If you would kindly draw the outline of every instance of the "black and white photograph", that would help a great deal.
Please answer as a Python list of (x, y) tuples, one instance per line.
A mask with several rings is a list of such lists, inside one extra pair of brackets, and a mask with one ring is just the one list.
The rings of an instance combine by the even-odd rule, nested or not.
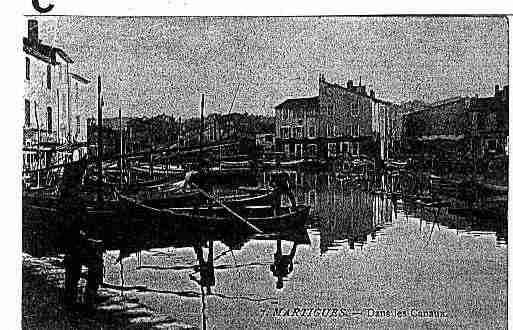
[(24, 136), (18, 147), (21, 184), (21, 329), (508, 329), (509, 21), (503, 15), (424, 15), (346, 16), (339, 12), (317, 16), (137, 16), (53, 15), (47, 2), (32, 1), (41, 7), (17, 17), (24, 34), (17, 40), (18, 54), (16, 82), (23, 83), (23, 98), (16, 101), (21, 123), (14, 129)]

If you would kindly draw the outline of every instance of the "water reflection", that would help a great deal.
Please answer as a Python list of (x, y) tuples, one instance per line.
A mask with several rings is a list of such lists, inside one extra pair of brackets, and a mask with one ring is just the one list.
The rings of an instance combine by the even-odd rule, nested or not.
[[(397, 176), (379, 177), (364, 183), (361, 177), (340, 177), (326, 173), (290, 172), (298, 202), (311, 205), (311, 219), (308, 229), (296, 228), (290, 232), (277, 231), (263, 235), (202, 236), (197, 233), (171, 233), (157, 246), (163, 249), (181, 249), (172, 253), (161, 250), (149, 256), (150, 264), (136, 266), (138, 275), (131, 275), (130, 282), (144, 281), (151, 288), (139, 287), (139, 292), (167, 295), (158, 299), (148, 298), (154, 304), (177, 315), (191, 315), (192, 322), (206, 326), (239, 327), (248, 325), (251, 317), (255, 317), (264, 303), (292, 301), (306, 305), (313, 299), (316, 305), (322, 305), (330, 296), (322, 294), (349, 287), (347, 301), (361, 293), (364, 286), (369, 293), (376, 289), (375, 268), (385, 269), (390, 277), (377, 283), (383, 287), (402, 275), (404, 284), (421, 279), (424, 285), (432, 285), (431, 279), (415, 275), (418, 264), (422, 264), (421, 271), (426, 272), (452, 261), (454, 250), (464, 257), (469, 250), (469, 246), (461, 247), (459, 243), (453, 245), (455, 235), (437, 235), (437, 233), (456, 230), (457, 234), (486, 236), (495, 235), (498, 244), (507, 243), (507, 221), (455, 215), (446, 205), (403, 200), (403, 193), (398, 188), (403, 184)], [(470, 244), (472, 255), (480, 255), (483, 250), (491, 255), (497, 251), (503, 253), (504, 249), (496, 249), (491, 243), (492, 252), (480, 243)], [(363, 248), (363, 253), (353, 254), (354, 258), (341, 258), (344, 251), (358, 250)], [(353, 272), (340, 273), (340, 269), (353, 266)], [(412, 251), (418, 251), (419, 246), (423, 257), (418, 259)], [(274, 318), (250, 321), (272, 323)], [(260, 184), (265, 185), (268, 174), (260, 179)], [(446, 268), (440, 267), (435, 273), (448, 272)], [(403, 298), (411, 298), (406, 289)], [(174, 298), (180, 301), (171, 307)], [(471, 273), (472, 268), (460, 270)], [(474, 259), (468, 265), (477, 265)], [(450, 251), (449, 255), (439, 251)], [(335, 277), (336, 281), (325, 281)], [(436, 299), (428, 303), (439, 303)], [(436, 242), (438, 249), (432, 249)]]
[(283, 282), (284, 278), (288, 276), (293, 270), (293, 260), (296, 253), (298, 243), (296, 242), (293, 243), (293, 247), (288, 255), (284, 255), (282, 252), (282, 243), (280, 238), (276, 242), (276, 252), (274, 255), (274, 263), (270, 267), (272, 274), (277, 278), (276, 287), (278, 289), (283, 289)]
[[(294, 259), (300, 245), (311, 245), (307, 229), (303, 227), (291, 229), (287, 231), (274, 231), (263, 234), (251, 235), (235, 234), (228, 240), (222, 240), (215, 236), (201, 236), (187, 232), (175, 233), (174, 238), (165, 243), (166, 248), (151, 249), (142, 259), (140, 250), (133, 247), (122, 249), (117, 257), (111, 259), (115, 263), (109, 267), (110, 273), (106, 275), (107, 286), (118, 288), (124, 291), (133, 290), (139, 293), (155, 294), (197, 299), (201, 304), (201, 320), (202, 328), (206, 330), (209, 318), (215, 324), (214, 314), (209, 316), (209, 309), (215, 309), (213, 303), (218, 304), (218, 299), (230, 301), (246, 301), (252, 303), (259, 303), (277, 300), (274, 295), (262, 296), (259, 291), (252, 294), (243, 293), (249, 284), (242, 280), (226, 283), (217, 279), (220, 272), (225, 276), (230, 273), (237, 274), (239, 270), (246, 269), (246, 271), (253, 272), (252, 268), (265, 267), (270, 278), (274, 278), (272, 287), (280, 290), (284, 288), (284, 283), (291, 275), (294, 269)], [(250, 243), (260, 242), (266, 244), (275, 244), (276, 250), (268, 251), (267, 255), (251, 254), (251, 258), (243, 258), (238, 262), (236, 256)], [(141, 279), (148, 280), (145, 275), (150, 274), (160, 274), (165, 271), (174, 281), (165, 281), (163, 275), (157, 275), (158, 281), (149, 279), (148, 286), (139, 284)], [(227, 287), (240, 287), (241, 292), (235, 295), (229, 295), (222, 293)], [(179, 288), (174, 289), (168, 287), (171, 282), (183, 283)], [(185, 251), (194, 251), (194, 255), (189, 258), (184, 257)], [(111, 284), (120, 280), (121, 287)], [(221, 285), (220, 289), (216, 291), (216, 285)], [(261, 257), (271, 261), (261, 261)], [(223, 247), (223, 251), (219, 252), (219, 247)], [(187, 281), (194, 286), (186, 285)], [(219, 261), (225, 256), (224, 262)], [(130, 285), (131, 281), (138, 284)], [(287, 248), (292, 243), (292, 249)], [(175, 249), (178, 255), (171, 251)], [(116, 267), (119, 271), (116, 277)], [(127, 268), (126, 264), (133, 264)]]
[[(385, 228), (390, 227), (400, 212), (407, 218), (413, 217), (452, 229), (476, 236), (495, 235), (497, 244), (507, 244), (507, 218), (504, 212), (505, 206), (491, 206), (480, 212), (477, 208), (456, 208), (457, 206), (466, 205), (468, 201), (455, 199), (440, 199), (441, 194), (435, 196), (432, 190), (433, 184), (426, 178), (418, 178), (409, 173), (391, 173), (379, 176), (351, 174), (344, 176), (339, 176), (334, 173), (321, 173), (287, 170), (294, 187), (298, 202), (311, 206), (312, 226), (320, 237), (320, 254), (346, 246), (350, 249), (361, 248), (367, 243), (375, 241)], [(260, 184), (265, 185), (269, 183), (270, 173), (265, 173), (259, 179)]]

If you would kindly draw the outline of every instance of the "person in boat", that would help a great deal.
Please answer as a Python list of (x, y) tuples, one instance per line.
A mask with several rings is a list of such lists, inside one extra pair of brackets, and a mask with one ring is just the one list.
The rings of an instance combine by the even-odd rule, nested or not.
[(284, 278), (288, 276), (293, 270), (293, 259), (295, 255), (297, 246), (297, 242), (294, 242), (293, 246), (289, 255), (283, 255), (282, 250), (281, 241), (279, 238), (277, 241), (277, 249), (274, 255), (274, 263), (270, 266), (270, 270), (277, 279), (276, 286), (277, 289), (283, 289), (283, 282)]
[(296, 210), (296, 203), (295, 198), (290, 188), (290, 179), (288, 174), (281, 169), (281, 164), (280, 160), (276, 160), (276, 172), (272, 175), (270, 185), (273, 189), (273, 201), (272, 205), (274, 213), (276, 214), (280, 208), (281, 204), (281, 199), (282, 195), (286, 195), (288, 198), (292, 206), (292, 210)]
[(197, 184), (197, 179), (199, 175), (199, 172), (194, 170), (191, 170), (186, 173), (184, 181), (184, 189), (188, 190), (189, 189), (193, 188), (193, 186)]

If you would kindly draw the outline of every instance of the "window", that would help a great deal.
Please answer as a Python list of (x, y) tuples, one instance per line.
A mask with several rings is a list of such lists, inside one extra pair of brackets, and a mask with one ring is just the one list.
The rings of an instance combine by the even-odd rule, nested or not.
[(30, 60), (27, 56), (26, 59), (26, 74), (25, 78), (26, 80), (30, 80)]
[(326, 106), (326, 110), (327, 116), (333, 116), (334, 114), (334, 106), (333, 104), (329, 104)]
[(347, 154), (349, 151), (349, 142), (342, 142), (340, 143), (341, 151), (343, 154)]
[(337, 144), (335, 143), (328, 143), (328, 157), (335, 157), (337, 153)]
[(316, 157), (317, 155), (317, 145), (315, 144), (309, 144), (308, 146), (307, 144), (306, 151), (307, 157)]
[(80, 133), (80, 117), (78, 114), (76, 117), (76, 134), (79, 135)]
[(281, 127), (280, 134), (282, 139), (287, 139), (289, 138), (289, 134), (290, 130), (289, 127)]
[(295, 153), (297, 158), (301, 158), (302, 156), (302, 145), (300, 144), (296, 144), (295, 147)]
[(284, 147), (284, 153), (288, 156), (290, 153), (289, 144), (285, 144)]
[(30, 102), (29, 100), (25, 100), (25, 125), (26, 127), (30, 127)]
[(49, 63), (47, 66), (47, 88), (50, 89), (51, 89), (51, 66)]
[(302, 130), (302, 126), (298, 126), (294, 128), (294, 137), (299, 139), (303, 137)]
[(332, 124), (327, 124), (327, 137), (334, 137), (336, 134), (336, 125)]
[(353, 142), (353, 155), (358, 155), (359, 153), (359, 145), (356, 141), (354, 144)]
[(351, 113), (353, 117), (357, 117), (358, 115), (358, 104), (357, 102), (353, 102), (352, 104), (351, 102)]
[(345, 135), (350, 136), (352, 135), (351, 129), (351, 125), (349, 124), (350, 125), (345, 125)]
[(359, 127), (358, 123), (353, 123), (352, 128), (352, 134), (350, 135), (355, 136), (359, 136)]
[(52, 131), (52, 111), (51, 107), (47, 107), (47, 127), (48, 133), (51, 133)]
[(314, 127), (313, 125), (309, 127), (309, 137), (313, 138), (314, 136), (315, 138), (315, 125)]

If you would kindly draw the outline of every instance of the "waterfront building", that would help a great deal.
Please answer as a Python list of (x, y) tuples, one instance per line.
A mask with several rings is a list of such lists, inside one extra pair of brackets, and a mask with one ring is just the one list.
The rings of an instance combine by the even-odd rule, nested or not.
[(430, 104), (421, 109), (405, 115), (405, 122), (404, 139), (411, 153), (415, 150), (442, 158), (450, 158), (459, 159), (463, 157), (482, 158), (491, 153), (496, 154), (507, 154), (509, 109), (509, 89), (506, 85), (502, 90), (496, 84), (493, 96), (489, 97), (455, 97)]
[(264, 133), (262, 134), (256, 134), (256, 145), (259, 149), (260, 147), (264, 153), (268, 153), (273, 151), (274, 141), (275, 137), (273, 133)]
[(23, 38), (23, 49), (25, 56), (24, 111), (23, 140), (23, 165), (25, 169), (34, 169), (39, 166), (43, 167), (52, 162), (60, 162), (72, 156), (72, 149), (78, 148), (62, 148), (62, 146), (80, 145), (86, 142), (87, 136), (86, 116), (93, 110), (81, 99), (80, 94), (89, 92), (89, 80), (72, 71), (73, 60), (60, 48), (46, 44), (39, 38), (38, 21), (31, 18), (28, 22), (28, 36)]
[(286, 100), (275, 107), (275, 121), (276, 147), (277, 151), (283, 152), (291, 158), (322, 158), (327, 159), (341, 157), (357, 157), (364, 153), (373, 158), (379, 154), (386, 160), (388, 154), (384, 151), (387, 145), (383, 142), (382, 147), (378, 141), (381, 137), (381, 141), (392, 141), (391, 135), (400, 136), (395, 126), (399, 120), (398, 106), (376, 98), (373, 90), (367, 92), (366, 87), (360, 84), (356, 86), (350, 79), (345, 86), (327, 82), (324, 76), (320, 74), (319, 81), (319, 92), (318, 96), (290, 99)]

